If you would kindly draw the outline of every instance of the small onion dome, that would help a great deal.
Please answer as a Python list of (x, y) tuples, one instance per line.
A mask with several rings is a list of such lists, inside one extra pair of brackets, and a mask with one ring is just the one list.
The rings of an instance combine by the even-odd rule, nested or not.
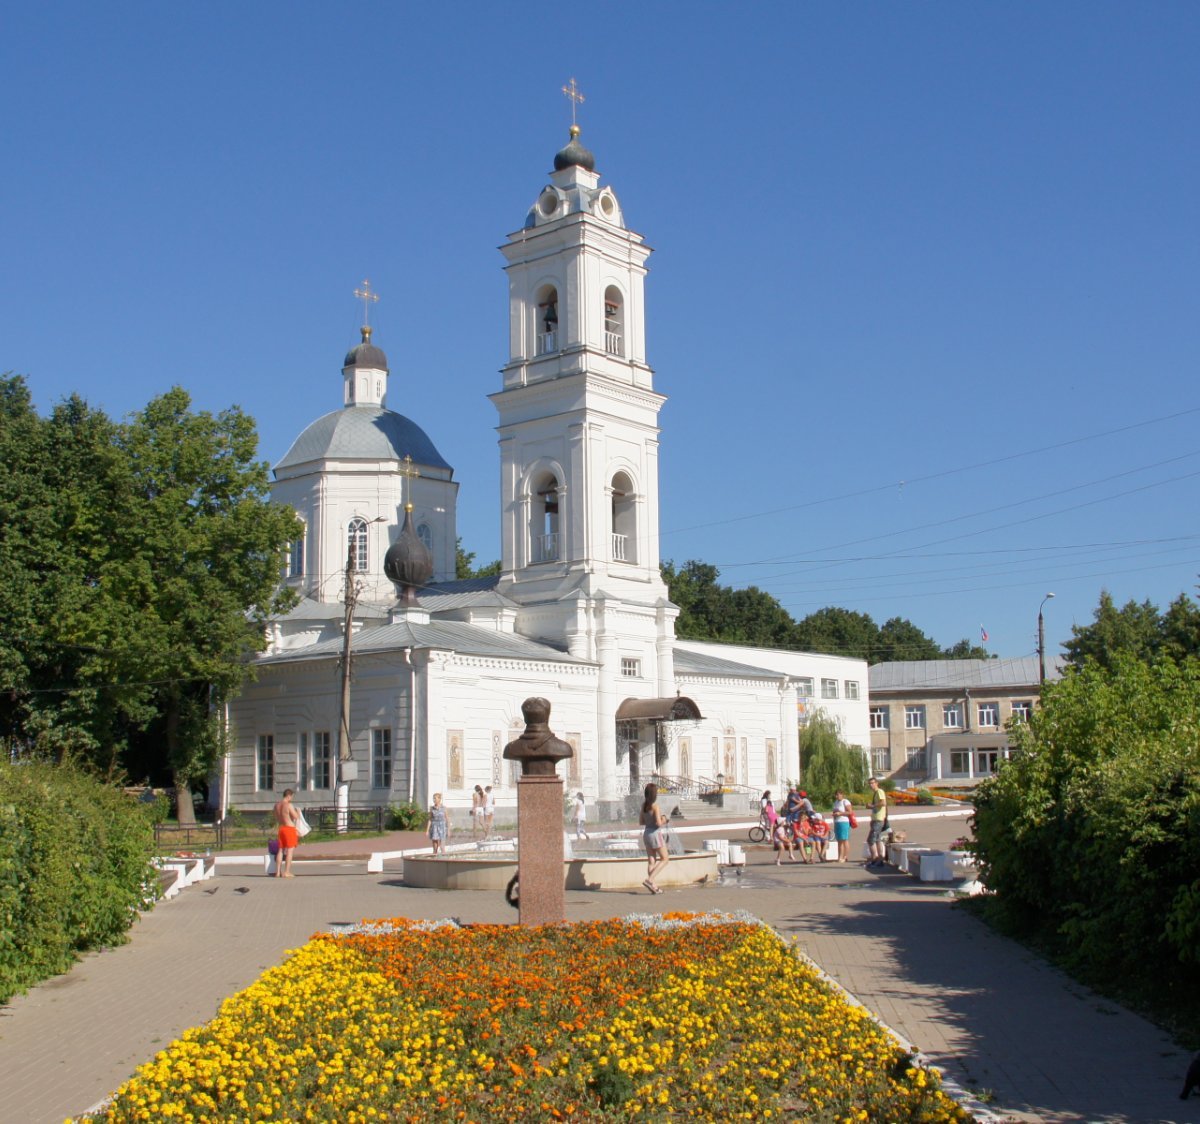
[(399, 538), (389, 547), (384, 559), (384, 571), (389, 580), (396, 584), (401, 603), (407, 605), (417, 605), (416, 591), (428, 583), (434, 571), (432, 554), (421, 540), (413, 526), (411, 508), (408, 508)]
[(570, 131), (571, 139), (568, 144), (555, 155), (554, 162), (554, 171), (559, 171), (572, 166), (579, 166), (589, 171), (595, 171), (595, 159), (593, 153), (581, 144), (578, 139), (580, 128), (576, 125), (572, 125)]
[(362, 342), (347, 353), (343, 366), (345, 368), (352, 367), (388, 371), (387, 359), (384, 352), (370, 342), (372, 330), (369, 326), (363, 325), (360, 330), (362, 334)]

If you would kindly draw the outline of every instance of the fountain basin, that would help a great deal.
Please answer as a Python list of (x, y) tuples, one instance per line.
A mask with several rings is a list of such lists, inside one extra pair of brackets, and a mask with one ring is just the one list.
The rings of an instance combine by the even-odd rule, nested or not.
[[(517, 858), (461, 853), (434, 857), (430, 855), (406, 856), (403, 861), (403, 881), (408, 886), (434, 889), (503, 891), (517, 870)], [(646, 858), (644, 854), (614, 857), (589, 855), (564, 859), (564, 889), (617, 890), (640, 889), (646, 876)], [(711, 851), (686, 851), (671, 857), (669, 864), (656, 880), (662, 888), (688, 886), (716, 880), (719, 874), (718, 855)]]

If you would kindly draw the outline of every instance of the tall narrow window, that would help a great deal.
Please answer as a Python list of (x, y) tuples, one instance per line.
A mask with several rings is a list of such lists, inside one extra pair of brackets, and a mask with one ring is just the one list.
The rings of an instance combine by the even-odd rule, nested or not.
[(612, 561), (635, 563), (637, 559), (636, 525), (637, 521), (636, 498), (632, 481), (626, 473), (620, 472), (613, 477), (611, 488), (612, 494)]
[(537, 302), (535, 332), (535, 356), (547, 355), (558, 351), (558, 291), (552, 286), (546, 286), (537, 294)]
[(354, 569), (359, 572), (366, 572), (368, 563), (368, 525), (366, 520), (360, 517), (356, 517), (350, 521), (348, 529), (348, 555), (353, 561)]
[(263, 734), (258, 736), (257, 743), (256, 776), (256, 788), (261, 791), (269, 791), (274, 789), (274, 736), (270, 734)]
[(329, 789), (331, 785), (331, 734), (327, 731), (319, 731), (313, 734), (312, 761), (312, 788), (317, 789)]
[(625, 355), (624, 342), (625, 327), (624, 322), (624, 308), (623, 299), (619, 289), (614, 286), (610, 286), (604, 292), (605, 350), (610, 354), (621, 356)]
[(555, 561), (560, 558), (560, 530), (559, 485), (557, 479), (548, 472), (534, 486), (530, 505), (531, 524), (530, 528), (531, 542), (530, 558), (533, 563)]
[(372, 788), (377, 789), (390, 789), (392, 784), (392, 754), (391, 729), (372, 729)]
[(289, 553), (289, 578), (299, 578), (304, 575), (305, 561), (305, 531), (302, 531), (300, 536), (291, 543)]

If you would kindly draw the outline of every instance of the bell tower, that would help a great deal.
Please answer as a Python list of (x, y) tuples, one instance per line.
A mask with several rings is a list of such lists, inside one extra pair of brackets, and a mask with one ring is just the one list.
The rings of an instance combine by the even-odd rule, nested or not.
[(659, 570), (658, 414), (666, 398), (653, 390), (653, 373), (646, 360), (644, 282), (650, 249), (627, 225), (615, 192), (600, 183), (593, 154), (579, 142), (579, 127), (572, 124), (569, 143), (554, 157), (554, 168), (522, 225), (502, 246), (509, 283), (509, 358), (502, 370), (503, 388), (489, 397), (498, 410), (501, 459), (502, 571), (498, 591), (519, 604), (517, 630), (530, 637), (565, 645), (572, 654), (601, 664), (598, 728), (601, 790), (615, 768), (615, 709), (623, 697), (673, 697), (674, 609)]

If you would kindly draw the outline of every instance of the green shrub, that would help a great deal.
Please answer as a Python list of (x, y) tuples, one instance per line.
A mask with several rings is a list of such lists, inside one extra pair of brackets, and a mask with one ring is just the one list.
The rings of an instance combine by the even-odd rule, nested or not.
[(422, 807), (413, 801), (406, 801), (389, 806), (386, 822), (387, 829), (407, 831), (424, 830), (428, 822), (428, 812)]
[(0, 763), (0, 1002), (49, 976), (65, 971), (80, 951), (122, 942), (138, 911), (158, 886), (150, 862), (153, 849), (153, 805), (144, 805), (65, 764), (26, 762), (16, 764)]
[(931, 805), (935, 804), (935, 798), (931, 792), (925, 788), (917, 789), (916, 796), (917, 803), (923, 805)]
[(1109, 669), (1090, 664), (1045, 689), (1043, 704), (1030, 721), (1013, 729), (1018, 754), (977, 790), (974, 831), (983, 880), (995, 894), (994, 913), (1008, 927), (1043, 941), (1086, 978), (1143, 981), (1162, 992), (1200, 994), (1200, 884), (1195, 873), (1200, 869), (1200, 661), (1178, 665), (1167, 660), (1151, 665), (1119, 657)]

